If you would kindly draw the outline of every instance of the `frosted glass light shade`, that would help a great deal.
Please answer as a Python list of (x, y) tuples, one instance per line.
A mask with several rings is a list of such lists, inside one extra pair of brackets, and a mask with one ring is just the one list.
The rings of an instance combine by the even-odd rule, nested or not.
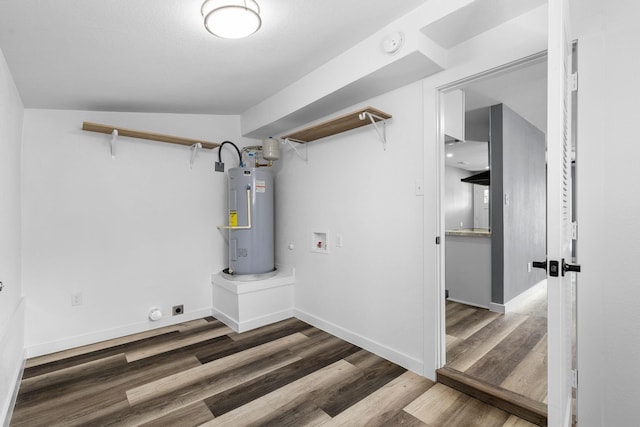
[(212, 34), (218, 37), (225, 38), (234, 39), (246, 37), (254, 33), (261, 27), (260, 8), (255, 0), (205, 0), (202, 6), (201, 11), (204, 21), (205, 28)]

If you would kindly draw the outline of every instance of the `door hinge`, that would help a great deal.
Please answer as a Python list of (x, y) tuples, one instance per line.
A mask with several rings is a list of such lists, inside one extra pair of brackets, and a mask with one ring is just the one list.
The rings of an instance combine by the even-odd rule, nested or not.
[(572, 224), (572, 229), (571, 231), (572, 235), (572, 239), (575, 240), (577, 239), (577, 221), (573, 221)]
[(574, 92), (578, 90), (578, 73), (576, 72), (571, 74), (571, 91)]
[(440, 244), (440, 236), (436, 236), (435, 240), (435, 244), (438, 245)]
[(572, 386), (573, 388), (577, 388), (578, 386), (578, 372), (577, 370), (573, 370), (571, 371), (572, 373), (571, 377), (572, 381)]

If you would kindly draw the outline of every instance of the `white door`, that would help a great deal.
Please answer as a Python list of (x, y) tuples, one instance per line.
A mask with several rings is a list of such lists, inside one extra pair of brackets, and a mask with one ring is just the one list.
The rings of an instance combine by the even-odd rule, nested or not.
[(548, 426), (571, 426), (572, 354), (572, 329), (571, 278), (572, 272), (563, 273), (563, 259), (567, 263), (571, 263), (572, 226), (571, 221), (571, 103), (572, 40), (569, 26), (569, 0), (555, 0), (549, 2), (548, 89), (547, 169), (547, 258), (549, 262), (548, 285)]

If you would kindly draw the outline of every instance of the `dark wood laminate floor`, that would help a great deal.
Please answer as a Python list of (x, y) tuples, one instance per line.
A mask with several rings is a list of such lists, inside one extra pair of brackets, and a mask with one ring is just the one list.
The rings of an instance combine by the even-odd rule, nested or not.
[(547, 403), (547, 346), (546, 287), (542, 287), (527, 302), (515, 311), (503, 315), (487, 310), (450, 301), (446, 301), (447, 358), (446, 366), (463, 372), (488, 383), (517, 393), (539, 402)]
[(242, 334), (235, 333), (216, 319), (208, 318), (28, 360), (11, 422), (12, 426), (68, 426), (79, 425), (102, 426), (112, 425), (177, 426), (217, 425), (240, 426), (302, 426), (306, 425), (351, 426), (531, 426), (526, 422), (441, 384), (437, 384), (355, 346), (296, 319), (291, 319)]

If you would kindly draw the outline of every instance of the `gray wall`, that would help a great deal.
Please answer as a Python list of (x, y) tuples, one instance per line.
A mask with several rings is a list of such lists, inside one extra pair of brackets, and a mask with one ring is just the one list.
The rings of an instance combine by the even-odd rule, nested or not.
[(534, 260), (544, 260), (546, 255), (546, 191), (545, 134), (503, 104), (499, 104), (491, 107), (491, 173), (492, 285), (492, 302), (504, 304), (545, 278), (544, 270), (535, 269), (528, 273), (527, 264)]
[(449, 230), (461, 228), (460, 224), (462, 223), (464, 228), (473, 228), (473, 185), (461, 182), (460, 179), (473, 175), (473, 173), (462, 169), (446, 166), (445, 169), (445, 229)]

